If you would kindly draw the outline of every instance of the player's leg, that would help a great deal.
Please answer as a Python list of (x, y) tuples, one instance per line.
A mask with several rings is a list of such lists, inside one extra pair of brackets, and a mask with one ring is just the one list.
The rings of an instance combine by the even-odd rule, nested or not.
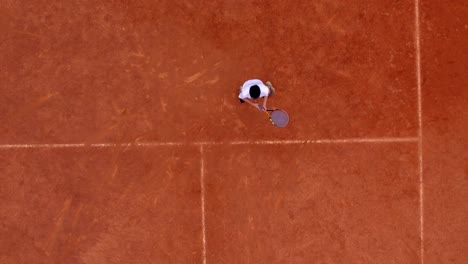
[(270, 97), (274, 95), (275, 93), (275, 89), (272, 85), (270, 81), (268, 81), (264, 84), (269, 88), (270, 92), (269, 97), (270, 95)]

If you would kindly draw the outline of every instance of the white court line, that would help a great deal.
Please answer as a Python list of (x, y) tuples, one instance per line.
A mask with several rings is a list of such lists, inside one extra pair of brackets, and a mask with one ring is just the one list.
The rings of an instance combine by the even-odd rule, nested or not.
[(44, 144), (38, 143), (40, 144), (0, 144), (0, 149), (11, 149), (18, 148), (27, 149), (32, 148), (30, 149), (37, 148), (75, 148), (88, 147), (97, 148), (120, 147), (143, 146), (179, 146), (184, 145), (184, 143), (178, 142), (146, 142), (142, 143), (138, 142), (139, 143), (64, 143)]
[(144, 142), (112, 143), (80, 143), (36, 144), (0, 144), (0, 149), (13, 149), (18, 148), (22, 149), (47, 148), (74, 148), (89, 147), (96, 148), (119, 147), (147, 147), (170, 146), (175, 146), (194, 145), (198, 146), (209, 145), (260, 145), (305, 144), (326, 144), (349, 143), (387, 143), (410, 142), (419, 142), (419, 137), (387, 137), (385, 138), (359, 138), (337, 139), (298, 140), (268, 140), (246, 141), (206, 142)]
[(228, 144), (233, 145), (246, 145), (250, 144), (257, 145), (263, 145), (286, 144), (326, 144), (349, 143), (384, 143), (407, 142), (417, 142), (419, 138), (415, 137), (403, 137), (401, 138), (360, 138), (338, 139), (328, 139), (306, 140), (275, 140), (267, 141), (269, 140), (255, 141), (239, 141), (227, 142)]
[(415, 40), (415, 58), (416, 72), (417, 92), (417, 96), (418, 128), (418, 150), (419, 162), (418, 166), (419, 178), (419, 198), (420, 230), (420, 246), (421, 264), (424, 264), (424, 189), (423, 166), (423, 135), (422, 112), (422, 99), (421, 76), (421, 59), (420, 36), (420, 15), (419, 17), (420, 9), (419, 11), (420, 1), (418, 0), (414, 0), (415, 24), (414, 23), (415, 30), (414, 34)]
[(203, 250), (202, 252), (203, 264), (206, 264), (206, 238), (205, 217), (205, 194), (204, 173), (204, 152), (203, 145), (200, 145), (201, 163), (200, 174), (201, 194), (201, 207), (202, 231), (202, 243)]
[(246, 141), (209, 142), (154, 142), (122, 143), (93, 143), (89, 144), (85, 143), (68, 143), (46, 144), (4, 144), (0, 145), (0, 149), (27, 148), (70, 148), (91, 147), (95, 148), (118, 147), (130, 147), (135, 146), (139, 147), (143, 146), (147, 147), (168, 146), (199, 145), (250, 145), (248, 144), (256, 145), (265, 145), (298, 144), (303, 144), (346, 143), (377, 143), (418, 142), (418, 137), (407, 137), (395, 138), (360, 138), (338, 139), (328, 139), (306, 140), (268, 140)]
[(54, 148), (77, 148), (89, 146), (94, 147), (108, 147), (116, 145), (114, 144), (108, 144), (104, 143), (96, 144), (72, 143), (68, 144), (66, 143), (62, 144), (58, 143), (60, 144), (4, 144), (0, 145), (0, 149), (5, 149), (24, 148)]

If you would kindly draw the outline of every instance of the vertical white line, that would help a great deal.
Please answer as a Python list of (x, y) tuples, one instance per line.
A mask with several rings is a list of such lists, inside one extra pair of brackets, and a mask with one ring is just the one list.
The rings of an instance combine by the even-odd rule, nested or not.
[(200, 163), (200, 175), (201, 195), (201, 210), (202, 230), (202, 254), (203, 264), (206, 264), (206, 238), (205, 217), (205, 193), (204, 172), (204, 149), (203, 145), (200, 145), (201, 162)]
[(420, 0), (415, 0), (414, 4), (415, 20), (415, 44), (416, 72), (417, 92), (417, 96), (418, 128), (418, 152), (419, 160), (418, 164), (419, 180), (419, 193), (420, 235), (420, 246), (421, 264), (424, 264), (424, 188), (423, 165), (423, 135), (422, 112), (422, 100), (421, 77), (421, 59), (420, 36), (420, 18), (419, 14)]

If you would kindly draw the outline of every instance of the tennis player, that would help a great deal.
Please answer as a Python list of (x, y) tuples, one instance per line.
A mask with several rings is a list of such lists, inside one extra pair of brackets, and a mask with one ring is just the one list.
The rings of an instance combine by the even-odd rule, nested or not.
[(274, 95), (275, 91), (274, 87), (272, 85), (268, 80), (265, 84), (260, 80), (256, 79), (252, 79), (245, 82), (240, 88), (238, 97), (241, 103), (247, 102), (248, 103), (260, 111), (259, 105), (257, 102), (259, 98), (264, 98), (263, 103), (263, 107), (265, 110), (268, 98)]

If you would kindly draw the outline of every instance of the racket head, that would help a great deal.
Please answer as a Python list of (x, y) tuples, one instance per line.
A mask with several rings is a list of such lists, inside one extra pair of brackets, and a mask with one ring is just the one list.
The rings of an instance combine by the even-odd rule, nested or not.
[(279, 127), (285, 127), (289, 122), (289, 116), (286, 111), (279, 109), (277, 109), (270, 112), (270, 119), (273, 124)]

